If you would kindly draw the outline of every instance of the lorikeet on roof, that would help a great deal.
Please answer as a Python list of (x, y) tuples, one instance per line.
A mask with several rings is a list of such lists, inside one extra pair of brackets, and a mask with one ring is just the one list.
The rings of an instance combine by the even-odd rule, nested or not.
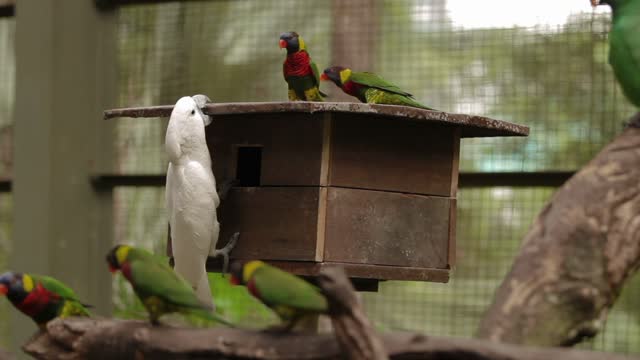
[(121, 271), (124, 277), (128, 280), (137, 296), (138, 296), (150, 315), (150, 321), (155, 325), (159, 324), (158, 320), (162, 315), (175, 312), (195, 315), (205, 320), (222, 323), (226, 325), (230, 324), (210, 311), (209, 307), (199, 301), (192, 287), (167, 264), (143, 249), (125, 245), (117, 245), (107, 254), (107, 261), (111, 272)]
[(51, 277), (32, 274), (12, 272), (6, 272), (0, 276), (0, 294), (6, 295), (7, 297), (16, 308), (33, 319), (40, 328), (44, 328), (47, 322), (57, 317), (65, 318), (71, 316), (90, 316), (85, 304), (81, 303), (74, 291), (61, 282)]
[(281, 34), (279, 44), (280, 48), (286, 48), (287, 52), (287, 56), (283, 65), (283, 73), (289, 89), (288, 94), (289, 100), (294, 101), (323, 101), (324, 94), (319, 90), (319, 72), (315, 63), (311, 60), (304, 41), (296, 32), (286, 32)]
[(333, 82), (346, 93), (357, 98), (363, 103), (397, 105), (401, 105), (431, 110), (435, 110), (414, 100), (411, 94), (388, 82), (377, 75), (369, 72), (353, 72), (351, 69), (339, 66), (336, 66), (325, 69), (321, 76), (321, 80), (329, 80)]
[(609, 55), (609, 61), (627, 99), (636, 106), (640, 108), (640, 0), (591, 0), (593, 6), (608, 4), (612, 9), (613, 16), (611, 29), (609, 35), (609, 42), (610, 46)]
[(258, 260), (247, 262), (244, 266), (239, 262), (233, 263), (231, 267), (231, 283), (245, 285), (251, 294), (273, 310), (287, 324), (286, 329), (290, 329), (303, 315), (325, 313), (328, 308), (327, 300), (317, 287), (294, 275)]

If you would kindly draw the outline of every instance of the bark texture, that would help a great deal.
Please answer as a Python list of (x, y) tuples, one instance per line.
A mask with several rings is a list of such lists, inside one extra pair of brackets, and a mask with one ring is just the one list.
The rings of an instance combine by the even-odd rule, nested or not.
[(319, 284), (329, 303), (329, 313), (331, 317), (335, 336), (344, 353), (348, 354), (348, 358), (354, 360), (387, 360), (388, 356), (382, 343), (362, 309), (361, 304), (351, 283), (347, 277), (345, 271), (340, 267), (330, 267), (322, 270), (318, 279)]
[(625, 281), (640, 265), (640, 129), (629, 127), (556, 192), (530, 228), (512, 268), (496, 293), (495, 298), (480, 324), (479, 336), (486, 339), (517, 344), (545, 346), (570, 345), (580, 341), (584, 337), (594, 336), (603, 327), (609, 310), (618, 296)]
[[(159, 327), (152, 327), (148, 322), (110, 319), (69, 318), (55, 320), (49, 323), (46, 330), (37, 334), (22, 348), (36, 359), (96, 359), (176, 359), (295, 360), (319, 360), (348, 359), (333, 335), (295, 334), (283, 334), (224, 328), (203, 329)], [(560, 359), (567, 360), (588, 360), (605, 359), (614, 360), (639, 359), (620, 355), (565, 349), (543, 349), (495, 343), (469, 339), (439, 338), (407, 333), (396, 333), (381, 337), (390, 359), (407, 360), (413, 359), (536, 360)]]

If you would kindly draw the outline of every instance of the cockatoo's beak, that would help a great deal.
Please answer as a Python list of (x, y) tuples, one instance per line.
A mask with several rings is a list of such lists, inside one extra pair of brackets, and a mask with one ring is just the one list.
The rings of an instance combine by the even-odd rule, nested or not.
[(0, 284), (0, 294), (2, 295), (6, 295), (8, 292), (8, 287), (6, 285), (2, 284)]
[(285, 40), (281, 39), (280, 39), (279, 43), (279, 47), (282, 48), (286, 48), (287, 46), (287, 42)]
[(592, 7), (595, 7), (599, 5), (599, 0), (591, 0), (591, 3)]
[(324, 73), (323, 72), (320, 76), (320, 80), (327, 81), (329, 80), (329, 77)]

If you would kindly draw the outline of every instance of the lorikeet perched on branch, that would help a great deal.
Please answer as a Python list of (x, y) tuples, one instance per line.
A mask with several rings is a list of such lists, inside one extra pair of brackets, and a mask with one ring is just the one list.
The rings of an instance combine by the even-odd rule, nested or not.
[(629, 101), (640, 108), (640, 1), (636, 0), (590, 0), (593, 6), (606, 4), (611, 6), (613, 15), (612, 26), (609, 35), (610, 52), (609, 53), (609, 61), (620, 84), (625, 95)]
[(317, 287), (294, 275), (258, 260), (247, 262), (244, 266), (239, 262), (233, 263), (231, 267), (231, 283), (238, 285), (246, 285), (249, 292), (251, 294), (273, 310), (286, 324), (287, 330), (294, 326), (297, 320), (308, 314), (326, 313), (328, 307), (326, 298), (322, 295)]
[(386, 81), (377, 75), (369, 72), (353, 72), (351, 69), (339, 66), (335, 66), (325, 69), (321, 76), (321, 80), (329, 80), (333, 82), (346, 93), (357, 98), (363, 103), (397, 105), (401, 105), (431, 110), (433, 109), (421, 104), (413, 99), (413, 95)]
[(32, 318), (41, 329), (51, 320), (57, 317), (82, 316), (91, 316), (85, 307), (80, 301), (74, 291), (59, 281), (51, 277), (31, 274), (11, 272), (6, 272), (0, 276), (0, 294), (6, 295), (7, 297), (16, 308), (28, 316)]
[(288, 85), (288, 96), (290, 101), (324, 101), (322, 97), (327, 96), (319, 91), (319, 72), (317, 66), (311, 59), (306, 49), (305, 43), (301, 37), (295, 32), (286, 32), (281, 34), (279, 44), (280, 48), (286, 48), (287, 52), (287, 56), (283, 65), (283, 71), (284, 77)]
[(177, 312), (187, 315), (191, 314), (208, 321), (217, 322), (229, 325), (225, 320), (212, 313), (208, 307), (199, 301), (192, 287), (168, 265), (145, 250), (126, 245), (117, 245), (107, 254), (107, 261), (111, 272), (121, 271), (124, 277), (128, 280), (137, 296), (148, 311), (151, 323), (157, 326), (159, 317), (165, 314)]

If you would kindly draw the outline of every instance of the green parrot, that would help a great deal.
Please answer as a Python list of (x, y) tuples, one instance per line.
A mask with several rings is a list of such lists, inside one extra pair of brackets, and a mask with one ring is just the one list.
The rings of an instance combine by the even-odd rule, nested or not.
[(85, 304), (81, 303), (74, 291), (59, 281), (51, 277), (32, 274), (12, 272), (6, 272), (0, 276), (0, 294), (6, 295), (10, 302), (19, 310), (33, 319), (40, 328), (44, 329), (46, 323), (55, 318), (59, 317), (63, 318), (73, 316), (90, 316)]
[(324, 101), (323, 99), (326, 95), (319, 90), (319, 72), (317, 66), (311, 59), (306, 49), (305, 43), (301, 37), (295, 32), (286, 32), (281, 34), (279, 44), (280, 48), (286, 48), (287, 52), (287, 56), (283, 65), (283, 74), (285, 79), (288, 84), (288, 96), (290, 101)]
[(260, 261), (255, 260), (247, 262), (244, 266), (239, 262), (234, 262), (231, 267), (231, 283), (237, 285), (245, 285), (251, 294), (273, 310), (286, 324), (285, 330), (291, 329), (299, 319), (308, 314), (315, 314), (326, 313), (328, 307), (326, 298), (321, 294), (319, 289), (301, 278)]
[(616, 77), (627, 99), (636, 106), (640, 108), (640, 0), (591, 0), (592, 6), (608, 4), (612, 9), (613, 17), (611, 29), (609, 35), (610, 52), (609, 53), (609, 62), (612, 67)]
[(186, 315), (194, 315), (206, 321), (217, 322), (232, 326), (228, 322), (212, 312), (210, 308), (200, 302), (191, 286), (166, 263), (155, 257), (146, 250), (126, 245), (117, 245), (107, 255), (109, 270), (113, 273), (119, 270), (129, 282), (149, 314), (151, 323), (155, 325), (159, 324), (158, 319), (163, 315), (176, 312)]
[(357, 98), (364, 103), (377, 104), (400, 105), (425, 109), (430, 110), (435, 110), (414, 100), (413, 95), (386, 81), (377, 75), (369, 72), (353, 72), (351, 69), (339, 66), (336, 66), (325, 69), (321, 76), (321, 80), (332, 81), (346, 93)]

